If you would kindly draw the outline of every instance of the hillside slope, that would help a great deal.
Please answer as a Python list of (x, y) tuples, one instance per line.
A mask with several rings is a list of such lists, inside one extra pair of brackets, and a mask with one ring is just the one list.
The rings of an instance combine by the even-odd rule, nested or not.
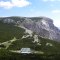
[[(38, 38), (35, 40), (34, 36), (37, 34), (33, 33), (31, 37), (28, 32), (27, 34), (26, 34), (24, 29), (22, 28), (13, 26), (13, 25), (0, 22), (0, 43), (2, 43), (8, 41), (10, 41), (8, 43), (11, 41), (9, 40), (13, 41), (10, 46), (9, 45), (8, 50), (20, 50), (21, 48), (28, 47), (32, 49), (33, 50), (40, 51), (44, 51), (42, 52), (46, 53), (44, 52), (49, 53), (47, 52), (52, 53), (60, 53), (60, 43), (55, 41), (44, 38), (41, 37), (37, 35)], [(17, 40), (14, 41), (12, 39), (15, 37)], [(24, 38), (24, 36), (25, 36), (25, 37)], [(4, 43), (4, 45), (5, 45), (5, 44)], [(8, 45), (8, 44), (7, 43), (7, 45)]]
[[(60, 59), (60, 42), (54, 41), (53, 40), (41, 37), (37, 34), (34, 32), (29, 30), (24, 27), (20, 26), (19, 27), (15, 26), (12, 24), (4, 23), (0, 21), (0, 59), (3, 60), (1, 59), (10, 60), (14, 60), (12, 59), (16, 60), (20, 60), (18, 59), (25, 60), (26, 60), (27, 57), (27, 60), (32, 60), (30, 59), (34, 60), (32, 59), (37, 60), (41, 60), (39, 59), (44, 60), (55, 60)], [(21, 48), (30, 48), (34, 53), (35, 54), (27, 55), (21, 55), (20, 52)], [(15, 52), (13, 51), (19, 51), (19, 53)]]
[(11, 25), (13, 24), (8, 24), (0, 22), (0, 42), (3, 42), (13, 39), (15, 36), (18, 40), (19, 39), (24, 35), (24, 32), (25, 30), (21, 28)]
[(21, 48), (30, 48), (34, 51), (43, 52), (45, 54), (60, 54), (60, 43), (59, 43), (55, 41), (50, 40), (39, 37), (39, 42), (40, 40), (39, 45), (37, 42), (33, 43), (34, 39), (29, 37), (28, 38), (24, 38), (24, 39), (17, 40), (10, 45), (8, 49), (9, 50), (19, 50), (19, 52)]

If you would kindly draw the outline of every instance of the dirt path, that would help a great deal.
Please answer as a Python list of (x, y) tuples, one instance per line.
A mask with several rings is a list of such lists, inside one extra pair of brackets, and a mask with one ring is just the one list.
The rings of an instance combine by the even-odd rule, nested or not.
[(0, 45), (3, 45), (7, 47), (4, 49), (7, 49), (13, 42), (17, 40), (15, 37), (13, 39), (2, 43), (0, 43)]

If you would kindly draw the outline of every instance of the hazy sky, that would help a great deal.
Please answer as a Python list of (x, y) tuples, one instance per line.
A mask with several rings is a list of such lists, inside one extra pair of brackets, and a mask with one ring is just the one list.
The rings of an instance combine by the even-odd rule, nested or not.
[(58, 27), (60, 27), (60, 0), (0, 0), (0, 16), (31, 16), (29, 17), (34, 16), (44, 16), (49, 17), (54, 20), (54, 24)]

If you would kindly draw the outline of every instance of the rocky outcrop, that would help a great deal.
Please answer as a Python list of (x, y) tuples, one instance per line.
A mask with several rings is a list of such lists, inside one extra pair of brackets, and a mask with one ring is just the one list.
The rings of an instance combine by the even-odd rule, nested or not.
[[(13, 23), (18, 26), (22, 26), (34, 32), (38, 35), (42, 37), (54, 40), (59, 41), (60, 41), (60, 30), (56, 27), (54, 26), (53, 21), (52, 19), (45, 17), (7, 17), (9, 18), (5, 18), (4, 17), (3, 22), (8, 23)], [(1, 20), (1, 19), (0, 18), (0, 20)]]

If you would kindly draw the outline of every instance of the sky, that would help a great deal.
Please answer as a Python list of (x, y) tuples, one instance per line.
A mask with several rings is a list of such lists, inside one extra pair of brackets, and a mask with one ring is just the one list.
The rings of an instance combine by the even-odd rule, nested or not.
[(9, 16), (16, 16), (29, 17), (37, 17), (44, 16), (45, 18), (45, 16), (50, 18), (53, 19), (55, 25), (60, 28), (60, 0), (0, 0), (0, 17), (3, 17), (6, 16), (4, 17)]

